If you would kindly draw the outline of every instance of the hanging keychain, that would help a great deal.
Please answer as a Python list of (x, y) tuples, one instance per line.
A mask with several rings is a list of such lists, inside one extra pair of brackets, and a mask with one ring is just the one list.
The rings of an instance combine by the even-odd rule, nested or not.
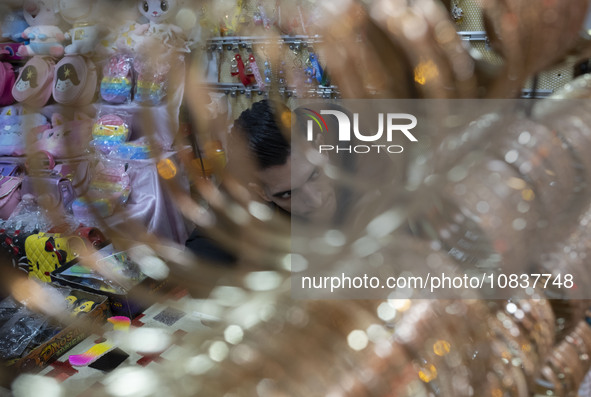
[(463, 9), (459, 7), (459, 0), (453, 0), (452, 6), (451, 9), (451, 15), (453, 19), (456, 24), (460, 24), (463, 20), (464, 14)]
[(264, 78), (265, 84), (271, 84), (272, 80), (272, 71), (270, 62), (267, 59), (264, 64), (264, 70), (265, 80)]
[[(239, 52), (238, 47), (235, 47), (234, 50), (235, 54), (231, 64), (231, 76), (239, 76), (240, 80), (244, 86), (248, 86), (252, 84), (255, 80), (253, 74), (247, 72), (245, 65)], [(250, 69), (250, 62), (249, 67)]]
[(305, 83), (308, 84), (312, 84), (314, 80), (314, 74), (315, 72), (311, 62), (310, 61), (309, 56), (306, 60), (306, 67), (304, 70), (306, 78)]
[(285, 62), (281, 60), (280, 65), (278, 71), (278, 81), (281, 86), (285, 86), (286, 85), (285, 72)]
[(235, 54), (233, 58), (232, 56), (231, 63), (231, 68), (230, 73), (231, 71), (231, 76), (236, 77), (234, 76), (239, 76), (238, 61), (239, 58), (240, 59), (239, 55), (237, 58), (238, 52), (238, 48), (236, 47), (235, 46), (234, 51)]
[(316, 54), (314, 52), (310, 51), (308, 59), (310, 67), (312, 70), (310, 72), (311, 76), (309, 77), (315, 78), (318, 83), (322, 84), (323, 80), (324, 72), (319, 62), (318, 61)]
[(251, 49), (249, 47), (249, 60), (250, 68), (254, 77), (259, 88), (259, 89), (264, 90), (266, 87), (265, 81), (263, 79), (261, 75), (253, 53)]
[(263, 5), (259, 3), (259, 4), (257, 8), (261, 17), (262, 24), (264, 28), (268, 30), (271, 26), (273, 22), (267, 15)]
[(265, 59), (264, 66), (264, 81), (266, 85), (270, 85), (272, 82), (272, 73), (271, 64), (270, 62), (264, 46), (260, 47), (260, 48), (262, 52)]
[[(252, 84), (256, 82), (256, 81), (253, 70), (253, 65), (250, 61), (250, 56), (248, 60), (245, 64), (244, 72), (244, 76), (241, 76), (241, 80), (245, 86), (251, 85)], [(252, 49), (250, 45), (247, 48), (249, 55), (252, 53)], [(256, 67), (256, 62), (255, 60), (254, 66)]]
[(244, 86), (247, 86), (251, 84), (251, 80), (250, 79), (247, 75), (245, 70), (245, 66), (243, 62), (240, 54), (236, 54), (235, 57), (237, 64), (238, 70), (238, 74), (241, 81)]

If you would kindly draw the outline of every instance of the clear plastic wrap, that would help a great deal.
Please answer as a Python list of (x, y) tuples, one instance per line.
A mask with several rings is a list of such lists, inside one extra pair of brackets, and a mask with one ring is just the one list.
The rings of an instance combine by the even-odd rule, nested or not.
[(131, 189), (130, 180), (127, 170), (128, 165), (123, 161), (118, 161), (113, 159), (109, 159), (103, 156), (96, 166), (94, 175), (90, 183), (87, 193), (82, 197), (77, 198), (72, 204), (72, 210), (75, 218), (82, 223), (88, 226), (96, 225), (96, 216), (105, 217), (112, 215), (117, 206), (125, 204), (128, 200)]
[(4, 359), (8, 359), (20, 357), (27, 347), (44, 328), (47, 321), (43, 316), (34, 313), (23, 307), (15, 313), (13, 317), (0, 328), (0, 357)]
[(92, 144), (98, 151), (104, 154), (108, 154), (119, 145), (127, 141), (130, 135), (132, 115), (124, 111), (110, 112), (100, 110), (97, 116), (92, 132), (93, 139)]
[(171, 68), (169, 61), (166, 57), (146, 59), (143, 57), (136, 57), (134, 64), (134, 68), (136, 72), (137, 79), (135, 88), (134, 101), (147, 105), (159, 105), (167, 95), (168, 87), (168, 74)]
[(100, 86), (100, 91), (101, 97), (104, 101), (115, 104), (122, 104), (130, 101), (131, 99), (133, 84), (133, 60), (128, 54), (114, 54), (107, 62), (103, 69), (103, 77)]
[(134, 141), (124, 143), (115, 147), (110, 153), (109, 156), (111, 158), (125, 160), (145, 160), (150, 159), (151, 155), (151, 150), (149, 144), (145, 138), (141, 138)]
[(52, 223), (46, 215), (45, 210), (40, 207), (32, 194), (25, 194), (8, 220), (4, 222), (2, 228), (8, 231), (14, 231), (19, 230), (23, 233), (35, 233), (41, 230), (48, 230), (52, 228)]

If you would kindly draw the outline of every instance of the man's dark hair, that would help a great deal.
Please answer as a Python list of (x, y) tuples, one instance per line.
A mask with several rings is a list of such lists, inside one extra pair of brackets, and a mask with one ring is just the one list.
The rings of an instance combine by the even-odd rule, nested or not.
[[(248, 109), (242, 112), (238, 119), (235, 120), (231, 133), (234, 140), (240, 141), (248, 146), (249, 153), (253, 155), (258, 167), (264, 169), (274, 166), (285, 164), (291, 152), (291, 147), (289, 134), (290, 128), (289, 121), (289, 110), (288, 108), (265, 99), (255, 103)], [(284, 120), (288, 123), (281, 129), (279, 124), (280, 120)]]

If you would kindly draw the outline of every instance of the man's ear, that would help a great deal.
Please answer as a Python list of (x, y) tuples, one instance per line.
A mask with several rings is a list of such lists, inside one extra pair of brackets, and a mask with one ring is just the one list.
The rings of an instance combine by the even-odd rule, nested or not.
[(262, 186), (257, 183), (251, 182), (248, 183), (248, 188), (261, 198), (261, 199), (265, 201), (270, 202), (272, 201), (265, 191)]

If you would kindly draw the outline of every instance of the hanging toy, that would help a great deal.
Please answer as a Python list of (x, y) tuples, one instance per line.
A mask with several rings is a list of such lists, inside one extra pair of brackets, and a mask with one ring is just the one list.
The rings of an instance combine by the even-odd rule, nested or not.
[(260, 16), (260, 23), (264, 28), (268, 30), (272, 26), (273, 22), (267, 15), (263, 5), (259, 3), (257, 7), (257, 11), (259, 16)]
[[(255, 78), (252, 72), (251, 67), (249, 62), (248, 70), (245, 65), (240, 54), (236, 52), (233, 60), (231, 66), (231, 76), (238, 76), (240, 80), (244, 86), (249, 86), (255, 82)], [(237, 51), (237, 49), (234, 50)]]
[(272, 80), (272, 71), (270, 62), (267, 59), (264, 64), (264, 73), (265, 79), (264, 77), (265, 84), (271, 84)]
[(317, 56), (314, 52), (310, 52), (308, 59), (305, 63), (309, 66), (305, 69), (306, 77), (307, 75), (306, 83), (311, 83), (315, 79), (320, 85), (325, 86), (330, 85), (327, 73), (324, 71), (319, 62)]
[(452, 6), (451, 9), (451, 14), (452, 18), (457, 25), (463, 21), (464, 14), (463, 9), (459, 7), (459, 0), (453, 0)]
[(286, 63), (283, 61), (281, 61), (279, 66), (277, 74), (278, 74), (278, 81), (279, 85), (284, 87), (287, 85), (286, 78), (285, 67), (286, 69)]
[(251, 52), (249, 56), (249, 62), (252, 73), (253, 74), (259, 89), (263, 90), (266, 88), (266, 84), (261, 75), (253, 53)]

